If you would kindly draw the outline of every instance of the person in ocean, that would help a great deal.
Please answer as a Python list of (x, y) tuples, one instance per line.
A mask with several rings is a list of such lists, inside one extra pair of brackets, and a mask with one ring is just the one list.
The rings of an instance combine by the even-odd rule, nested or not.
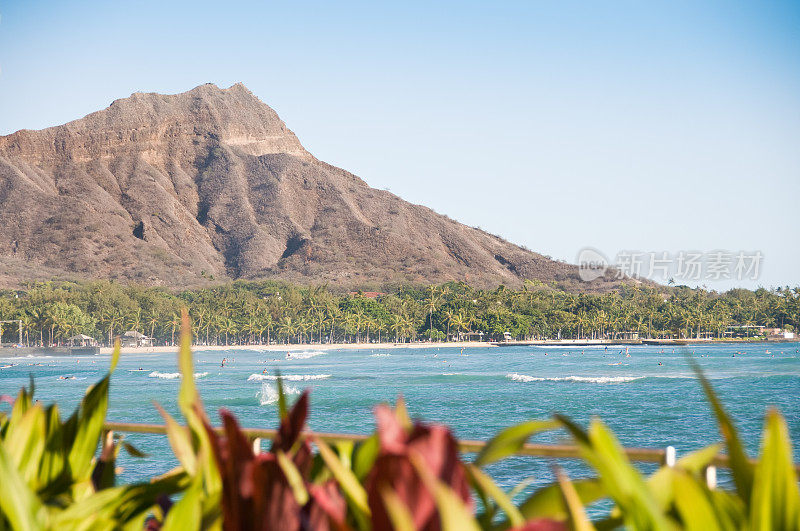
[(267, 373), (267, 368), (264, 368), (262, 372), (262, 375), (266, 375)]

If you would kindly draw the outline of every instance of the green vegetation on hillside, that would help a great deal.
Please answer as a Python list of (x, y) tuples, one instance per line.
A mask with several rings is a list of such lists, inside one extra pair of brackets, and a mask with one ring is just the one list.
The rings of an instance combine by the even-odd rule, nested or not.
[[(386, 295), (336, 293), (324, 287), (304, 287), (271, 281), (253, 282), (238, 281), (218, 287), (179, 292), (100, 281), (94, 282), (50, 282), (30, 284), (18, 291), (0, 291), (0, 320), (22, 319), (24, 344), (59, 344), (78, 334), (86, 334), (108, 343), (125, 330), (136, 330), (155, 339), (155, 344), (174, 344), (180, 323), (180, 307), (188, 307), (197, 344), (255, 344), (273, 342), (349, 342), (464, 339), (502, 339), (506, 331), (515, 339), (565, 338), (622, 339), (636, 332), (640, 337), (667, 338), (723, 337), (729, 326), (745, 327), (737, 332), (755, 334), (755, 326), (776, 327), (797, 330), (800, 325), (800, 287), (750, 291), (739, 289), (721, 293), (683, 287), (668, 289), (630, 286), (602, 295), (568, 293), (531, 281), (521, 289), (478, 290), (460, 282), (422, 288), (402, 288)], [(2, 340), (7, 343), (18, 341), (18, 327), (10, 322), (3, 327)]]

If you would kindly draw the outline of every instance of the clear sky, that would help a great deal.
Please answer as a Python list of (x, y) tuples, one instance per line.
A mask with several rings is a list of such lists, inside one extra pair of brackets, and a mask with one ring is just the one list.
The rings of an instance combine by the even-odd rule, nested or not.
[(759, 281), (700, 282), (711, 288), (800, 285), (800, 1), (578, 2), (401, 2), (395, 3), (285, 2), (53, 2), (0, 0), (0, 134), (61, 124), (107, 106), (113, 100), (137, 91), (177, 93), (209, 81), (226, 87), (240, 80), (276, 111), (316, 157), (352, 171), (373, 185), (548, 255), (574, 262), (580, 249), (591, 245), (613, 258), (620, 250), (661, 251), (701, 250), (761, 251), (764, 257)]

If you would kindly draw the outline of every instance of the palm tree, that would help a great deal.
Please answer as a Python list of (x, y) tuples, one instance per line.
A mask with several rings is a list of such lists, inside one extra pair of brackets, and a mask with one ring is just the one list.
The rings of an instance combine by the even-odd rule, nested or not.
[(150, 337), (153, 338), (155, 333), (155, 329), (161, 317), (159, 313), (155, 307), (151, 307), (146, 313), (145, 318), (145, 323), (150, 326)]
[(435, 286), (430, 285), (429, 288), (429, 296), (427, 302), (427, 307), (429, 315), (429, 341), (432, 341), (433, 320), (432, 317), (433, 312), (436, 311), (438, 304), (438, 299)]
[(278, 329), (280, 333), (284, 336), (286, 340), (287, 345), (291, 336), (295, 335), (297, 328), (295, 323), (291, 316), (286, 315), (280, 321), (278, 325)]

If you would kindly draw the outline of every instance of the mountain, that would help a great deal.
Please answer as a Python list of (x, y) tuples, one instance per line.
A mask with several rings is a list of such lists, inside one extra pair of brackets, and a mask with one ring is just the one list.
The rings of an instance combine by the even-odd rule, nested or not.
[[(278, 278), (301, 283), (324, 283), (351, 288), (403, 283), (436, 283), (460, 279), (479, 286), (520, 285), (526, 278), (587, 289), (578, 279), (576, 267), (534, 253), (478, 229), (465, 226), (422, 206), (411, 204), (386, 191), (371, 188), (359, 177), (314, 158), (275, 112), (239, 83), (225, 90), (208, 83), (181, 94), (136, 93), (82, 119), (39, 131), (22, 130), (0, 138), (0, 285), (13, 286), (24, 280), (52, 278), (107, 278), (173, 287), (190, 287), (231, 279)], [(611, 279), (592, 282), (591, 290), (606, 289), (617, 284)]]

